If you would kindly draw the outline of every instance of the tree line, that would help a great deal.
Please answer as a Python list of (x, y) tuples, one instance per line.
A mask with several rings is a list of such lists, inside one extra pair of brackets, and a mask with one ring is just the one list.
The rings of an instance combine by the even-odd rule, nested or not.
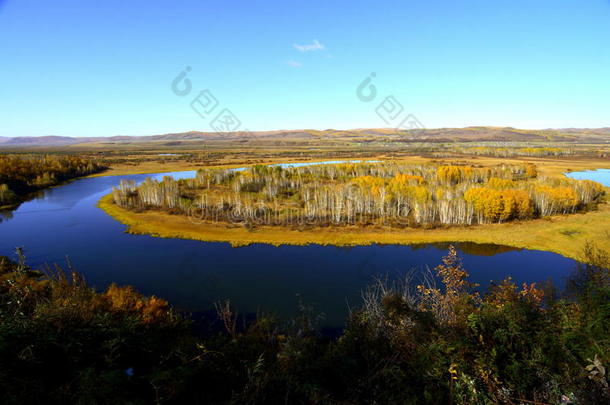
[(52, 186), (79, 176), (84, 176), (104, 170), (106, 166), (93, 160), (71, 155), (0, 154), (0, 206), (18, 203), (27, 194), (37, 190)]
[(169, 176), (159, 181), (148, 179), (139, 185), (125, 180), (113, 191), (115, 204), (132, 210), (157, 209), (193, 216), (203, 220), (242, 222), (257, 225), (287, 225), (302, 224), (315, 225), (380, 224), (404, 226), (467, 225), (523, 220), (592, 209), (604, 194), (603, 185), (592, 181), (541, 177), (534, 165), (502, 165), (491, 167), (476, 167), (465, 165), (436, 165), (432, 164), (410, 165), (392, 162), (316, 165), (292, 168), (277, 166), (256, 166), (240, 171), (225, 169), (203, 169), (192, 179), (175, 180)]
[[(512, 147), (476, 146), (474, 147), (462, 147), (454, 148), (458, 151), (465, 154), (504, 157), (522, 156), (535, 157), (558, 156), (566, 156), (573, 155), (577, 152), (573, 148), (569, 147), (533, 146), (523, 147)], [(594, 149), (587, 149), (588, 154), (596, 150)]]

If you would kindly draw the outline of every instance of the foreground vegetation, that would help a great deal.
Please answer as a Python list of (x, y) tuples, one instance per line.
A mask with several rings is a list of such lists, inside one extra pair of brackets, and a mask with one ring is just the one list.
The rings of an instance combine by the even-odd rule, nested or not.
[(85, 403), (89, 404), (132, 403), (409, 403), (504, 404), (549, 403), (597, 404), (610, 402), (607, 368), (610, 362), (610, 259), (605, 252), (589, 244), (582, 254), (588, 264), (580, 266), (571, 277), (565, 292), (557, 292), (549, 285), (516, 285), (509, 279), (492, 285), (483, 295), (474, 288), (453, 247), (434, 272), (439, 284), (408, 279), (402, 284), (378, 283), (363, 293), (363, 307), (352, 312), (340, 338), (320, 336), (308, 311), (287, 324), (260, 313), (253, 322), (245, 323), (228, 303), (217, 304), (217, 317), (203, 336), (193, 333), (190, 322), (175, 313), (163, 299), (142, 296), (129, 287), (111, 286), (100, 294), (88, 287), (76, 273), (64, 277), (60, 271), (35, 272), (26, 266), (22, 254), (16, 263), (0, 258), (0, 389), (3, 393), (3, 403)]
[(36, 191), (53, 186), (74, 178), (103, 171), (107, 166), (90, 159), (67, 155), (24, 154), (4, 155), (0, 154), (0, 207), (9, 206), (14, 206), (21, 202), (30, 194)]

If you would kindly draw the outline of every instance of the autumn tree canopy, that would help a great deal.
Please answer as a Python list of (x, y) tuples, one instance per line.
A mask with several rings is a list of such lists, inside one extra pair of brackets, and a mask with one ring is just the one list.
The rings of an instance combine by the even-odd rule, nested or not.
[(105, 166), (90, 159), (68, 155), (0, 155), (0, 206), (10, 204), (18, 201), (20, 196), (36, 190), (55, 185), (63, 181), (101, 171)]
[(604, 193), (604, 187), (592, 181), (540, 178), (534, 165), (502, 165), (491, 167), (481, 167), (450, 165), (407, 165), (394, 162), (320, 165), (285, 169), (279, 166), (255, 166), (242, 171), (211, 169), (200, 170), (194, 179), (177, 180), (167, 177), (161, 181), (147, 180), (139, 186), (125, 181), (114, 190), (114, 202), (123, 207), (135, 209), (159, 209), (195, 216), (201, 220), (224, 221), (265, 225), (337, 225), (377, 223), (400, 226), (443, 225), (464, 225), (522, 220), (557, 214), (567, 214), (592, 207)]

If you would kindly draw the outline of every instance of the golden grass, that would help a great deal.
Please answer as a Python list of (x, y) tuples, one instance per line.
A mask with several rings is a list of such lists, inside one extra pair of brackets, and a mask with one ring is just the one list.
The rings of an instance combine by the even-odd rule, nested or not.
[(154, 162), (143, 162), (137, 165), (122, 163), (112, 165), (109, 169), (103, 172), (90, 175), (86, 177), (99, 177), (124, 175), (145, 174), (186, 171), (193, 171), (198, 169), (202, 166), (184, 161), (170, 162), (152, 161)]
[[(103, 172), (90, 175), (86, 177), (99, 177), (125, 175), (162, 173), (167, 172), (195, 171), (201, 168), (221, 168), (225, 169), (252, 166), (253, 164), (240, 159), (229, 159), (222, 164), (212, 165), (204, 165), (188, 162), (183, 160), (162, 162), (163, 161), (150, 161), (142, 162), (136, 165), (127, 163), (120, 163), (114, 164), (107, 170)], [(279, 158), (259, 159), (255, 164), (301, 163), (314, 163), (341, 160), (357, 160), (361, 161), (374, 160), (378, 160), (375, 158), (369, 158), (355, 157), (353, 158), (329, 158), (325, 159), (315, 158), (302, 158), (298, 159), (292, 158)]]
[(111, 194), (100, 199), (99, 207), (121, 223), (128, 225), (128, 232), (135, 234), (148, 234), (158, 237), (190, 239), (211, 242), (228, 242), (235, 246), (262, 243), (276, 245), (302, 245), (311, 244), (345, 246), (377, 244), (412, 244), (442, 242), (469, 242), (504, 245), (521, 248), (554, 252), (570, 258), (578, 259), (583, 246), (586, 241), (596, 242), (601, 248), (610, 245), (610, 204), (606, 202), (599, 205), (598, 210), (585, 213), (556, 216), (523, 222), (519, 222), (436, 229), (400, 229), (383, 227), (373, 228), (364, 228), (356, 226), (329, 227), (298, 230), (269, 226), (258, 227), (254, 230), (217, 223), (192, 223), (187, 216), (167, 214), (155, 211), (136, 213), (120, 208), (113, 203)]
[[(568, 171), (577, 171), (604, 168), (610, 169), (610, 160), (601, 158), (583, 158), (577, 159), (569, 157), (558, 158), (554, 157), (514, 157), (510, 158), (475, 156), (464, 156), (445, 158), (433, 158), (425, 156), (411, 156), (395, 158), (389, 158), (381, 153), (367, 157), (356, 156), (352, 157), (320, 158), (304, 156), (300, 158), (290, 157), (276, 157), (256, 159), (256, 164), (287, 163), (308, 163), (341, 160), (394, 160), (405, 163), (414, 164), (421, 164), (434, 162), (452, 164), (460, 163), (481, 166), (489, 166), (501, 164), (512, 164), (535, 163), (541, 175), (557, 177)], [(163, 161), (160, 156), (158, 161), (144, 161), (137, 164), (129, 163), (115, 163), (106, 171), (88, 176), (93, 177), (171, 172), (188, 171), (193, 171), (203, 167), (212, 168), (217, 167), (230, 168), (250, 166), (252, 159), (242, 159), (238, 158), (228, 159), (219, 164), (205, 166), (200, 164), (189, 162), (185, 160), (173, 160)]]

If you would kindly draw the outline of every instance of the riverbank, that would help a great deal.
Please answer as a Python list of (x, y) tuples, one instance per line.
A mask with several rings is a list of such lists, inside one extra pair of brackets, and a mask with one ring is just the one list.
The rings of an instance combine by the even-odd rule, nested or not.
[(383, 154), (373, 154), (369, 156), (341, 156), (326, 158), (305, 157), (299, 158), (290, 157), (286, 158), (250, 159), (232, 159), (222, 164), (205, 165), (184, 161), (157, 161), (143, 162), (137, 165), (125, 163), (114, 164), (106, 171), (90, 175), (85, 177), (99, 177), (144, 174), (152, 174), (172, 172), (195, 171), (202, 168), (237, 168), (261, 164), (304, 163), (311, 163), (326, 162), (338, 160), (373, 160), (394, 161), (413, 164), (435, 163), (444, 164), (466, 164), (478, 166), (492, 166), (500, 164), (515, 165), (527, 163), (532, 163), (536, 165), (541, 175), (553, 177), (562, 177), (564, 172), (592, 170), (603, 168), (610, 169), (610, 160), (597, 158), (543, 157), (512, 157), (508, 158), (477, 156), (457, 156), (441, 158), (435, 158), (427, 156), (416, 155), (397, 158)]
[(607, 201), (599, 205), (596, 211), (566, 215), (561, 215), (521, 222), (432, 229), (409, 228), (399, 229), (388, 227), (363, 228), (356, 226), (326, 227), (316, 227), (300, 230), (283, 227), (263, 226), (250, 230), (240, 226), (209, 222), (196, 223), (185, 216), (153, 211), (137, 213), (123, 209), (114, 204), (111, 195), (107, 195), (100, 200), (98, 206), (116, 220), (128, 226), (127, 232), (134, 234), (148, 234), (156, 237), (189, 239), (210, 242), (227, 242), (237, 247), (257, 243), (276, 245), (306, 245), (310, 244), (344, 246), (379, 244), (414, 244), (444, 242), (469, 242), (485, 244), (497, 244), (520, 248), (554, 252), (573, 259), (578, 259), (584, 245), (588, 241), (596, 243), (601, 247), (610, 244), (610, 205)]
[(293, 163), (304, 164), (331, 162), (337, 160), (346, 161), (351, 160), (368, 161), (377, 159), (369, 158), (353, 157), (355, 158), (344, 158), (332, 159), (306, 158), (296, 159), (292, 158), (278, 159), (264, 159), (255, 161), (249, 160), (240, 160), (230, 161), (223, 164), (204, 165), (182, 161), (172, 162), (144, 162), (138, 165), (126, 164), (116, 164), (106, 171), (88, 176), (92, 178), (97, 177), (115, 176), (145, 174), (153, 174), (173, 172), (178, 172), (195, 171), (202, 168), (211, 169), (229, 169), (245, 167), (261, 164), (276, 164)]

